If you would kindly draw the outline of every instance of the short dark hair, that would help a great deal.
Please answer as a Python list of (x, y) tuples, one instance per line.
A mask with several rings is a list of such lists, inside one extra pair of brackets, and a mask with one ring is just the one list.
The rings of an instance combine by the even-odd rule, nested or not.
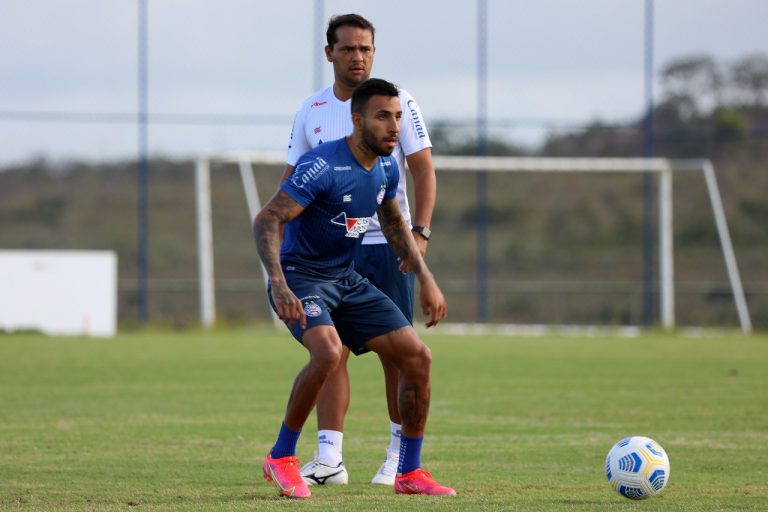
[(399, 92), (397, 88), (394, 84), (382, 79), (374, 78), (370, 78), (358, 86), (354, 92), (351, 101), (351, 112), (361, 114), (363, 114), (369, 100), (373, 96), (378, 95), (390, 97), (395, 97), (399, 96)]
[(372, 41), (375, 37), (375, 29), (371, 22), (358, 14), (350, 13), (352, 14), (336, 15), (330, 18), (326, 34), (327, 45), (332, 49), (338, 40), (336, 33), (337, 29), (343, 26), (351, 26), (370, 31), (372, 35)]

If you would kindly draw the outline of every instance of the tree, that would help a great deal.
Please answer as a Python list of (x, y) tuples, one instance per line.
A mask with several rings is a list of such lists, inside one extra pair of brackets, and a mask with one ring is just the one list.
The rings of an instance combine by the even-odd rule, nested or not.
[(745, 97), (749, 100), (743, 103), (751, 103), (756, 107), (761, 107), (766, 105), (766, 99), (768, 96), (768, 55), (764, 54), (753, 54), (744, 57), (735, 62), (731, 67), (731, 80), (734, 86), (737, 90), (738, 97)]
[(699, 117), (706, 112), (713, 110), (723, 104), (723, 89), (724, 83), (723, 74), (714, 59), (708, 55), (695, 55), (681, 57), (672, 61), (661, 70), (661, 82), (663, 91), (662, 102), (677, 109), (677, 113), (680, 119), (689, 120)]

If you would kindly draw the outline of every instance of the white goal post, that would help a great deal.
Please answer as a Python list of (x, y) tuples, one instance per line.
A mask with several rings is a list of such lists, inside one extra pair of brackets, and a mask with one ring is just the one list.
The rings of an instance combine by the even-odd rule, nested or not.
[[(653, 172), (659, 175), (658, 203), (659, 207), (660, 317), (662, 326), (667, 330), (675, 327), (672, 190), (672, 177), (675, 172), (701, 171), (704, 177), (741, 329), (746, 335), (752, 331), (752, 325), (732, 244), (713, 164), (705, 159), (629, 158), (513, 157), (441, 156), (432, 157), (437, 171), (573, 173), (578, 172), (631, 173)], [(195, 168), (196, 177), (198, 252), (200, 288), (200, 312), (202, 324), (207, 327), (215, 323), (215, 304), (210, 193), (210, 162), (237, 164), (239, 168), (246, 198), (250, 223), (261, 208), (257, 186), (252, 168), (252, 164), (285, 165), (284, 154), (275, 152), (239, 152), (231, 154), (199, 156)], [(263, 277), (266, 283), (266, 273), (262, 267)], [(272, 311), (273, 321), (279, 322)]]

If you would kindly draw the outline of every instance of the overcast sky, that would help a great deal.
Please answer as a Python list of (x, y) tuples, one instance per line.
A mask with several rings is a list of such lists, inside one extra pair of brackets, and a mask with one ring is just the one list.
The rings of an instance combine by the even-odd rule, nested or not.
[[(247, 149), (284, 149), (290, 130), (290, 120), (299, 103), (313, 90), (315, 61), (322, 58), (324, 39), (315, 37), (315, 5), (309, 0), (149, 0), (149, 110), (156, 114), (226, 114), (268, 117), (269, 123), (256, 125), (151, 125), (149, 134), (152, 153), (179, 156)], [(135, 113), (137, 108), (137, 2), (132, 0), (1, 0), (0, 5), (0, 165), (33, 157), (113, 159), (135, 156), (137, 130), (135, 124), (18, 121), (35, 112), (82, 112)], [(488, 0), (488, 114), (493, 119), (526, 121), (507, 130), (512, 139), (532, 141), (542, 130), (530, 128), (531, 121), (584, 122), (598, 118), (607, 122), (637, 117), (643, 109), (644, 0)], [(370, 19), (377, 28), (374, 74), (406, 87), (420, 104), (428, 122), (448, 118), (473, 118), (477, 112), (477, 9), (475, 1), (423, 0), (356, 1), (324, 0), (324, 16), (356, 11)], [(724, 62), (755, 52), (768, 52), (768, 0), (655, 0), (655, 69), (678, 56), (707, 53)], [(324, 62), (324, 84), (333, 79), (330, 64)]]

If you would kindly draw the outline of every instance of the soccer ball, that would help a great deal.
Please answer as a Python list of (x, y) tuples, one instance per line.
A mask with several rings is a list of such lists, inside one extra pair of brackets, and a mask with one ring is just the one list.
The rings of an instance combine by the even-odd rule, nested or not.
[(605, 467), (606, 477), (615, 490), (625, 497), (636, 500), (647, 499), (661, 492), (668, 482), (670, 474), (670, 466), (668, 457), (664, 449), (658, 443), (647, 437), (635, 436), (623, 439), (613, 446), (606, 457)]

